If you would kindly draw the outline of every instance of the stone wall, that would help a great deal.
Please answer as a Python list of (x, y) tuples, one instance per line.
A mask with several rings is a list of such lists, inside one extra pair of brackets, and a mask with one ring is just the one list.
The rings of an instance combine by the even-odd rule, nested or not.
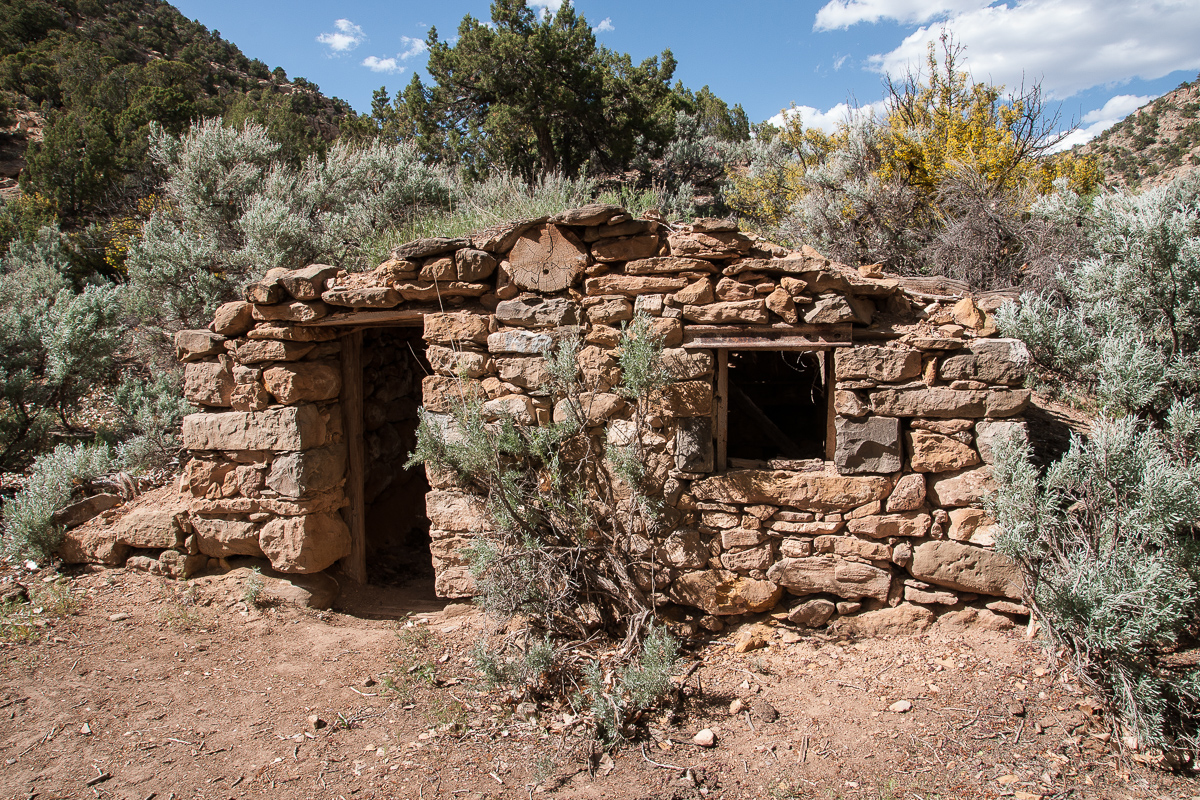
[[(648, 473), (667, 504), (673, 531), (661, 540), (632, 543), (665, 566), (646, 589), (715, 617), (770, 610), (787, 594), (805, 598), (793, 614), (801, 623), (822, 624), (834, 615), (905, 602), (941, 607), (980, 600), (1012, 612), (1021, 589), (1015, 567), (992, 550), (994, 524), (980, 507), (990, 477), (991, 444), (1001, 432), (1024, 424), (1026, 352), (1019, 342), (995, 338), (988, 305), (952, 282), (902, 280), (873, 268), (851, 269), (806, 247), (796, 253), (743, 234), (725, 220), (672, 225), (657, 217), (636, 219), (614, 206), (593, 205), (545, 219), (521, 221), (462, 239), (426, 239), (406, 244), (371, 273), (347, 274), (325, 266), (273, 271), (217, 313), (210, 331), (181, 331), (176, 342), (187, 371), (187, 396), (200, 408), (184, 424), (184, 444), (194, 455), (182, 480), (200, 553), (264, 553), (281, 572), (319, 571), (350, 555), (354, 514), (348, 507), (346, 430), (358, 424), (343, 413), (357, 402), (343, 385), (342, 340), (353, 331), (400, 325), (420, 329), (430, 372), (421, 381), (421, 402), (430, 413), (447, 414), (455, 392), (477, 394), (488, 416), (544, 425), (563, 412), (546, 388), (543, 349), (570, 332), (583, 336), (579, 362), (590, 388), (587, 424), (606, 427), (609, 442), (630, 436), (632, 411), (612, 388), (621, 380), (614, 350), (621, 325), (644, 311), (664, 338), (672, 384), (652, 400)], [(831, 424), (828, 461), (781, 461), (719, 471), (725, 399), (717, 393), (720, 350), (751, 342), (833, 353), (825, 383)], [(459, 554), (466, 543), (490, 529), (477, 500), (431, 472), (426, 503), (439, 595), (468, 597), (473, 585)], [(374, 372), (366, 377), (365, 438), (378, 434), (377, 417), (407, 419), (413, 408), (380, 411)], [(376, 358), (367, 336), (362, 362)]]

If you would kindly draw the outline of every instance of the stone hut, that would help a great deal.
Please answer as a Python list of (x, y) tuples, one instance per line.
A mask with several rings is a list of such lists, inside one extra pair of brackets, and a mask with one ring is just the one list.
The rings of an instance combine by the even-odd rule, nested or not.
[(417, 542), (416, 557), (431, 558), (441, 597), (470, 597), (473, 583), (460, 555), (465, 544), (488, 529), (479, 501), (421, 469), (403, 469), (414, 442), (418, 407), (444, 414), (462, 375), (490, 414), (539, 425), (555, 418), (555, 398), (547, 395), (543, 351), (567, 331), (582, 334), (580, 366), (593, 388), (590, 424), (619, 428), (632, 413), (611, 389), (621, 379), (613, 351), (621, 325), (644, 311), (666, 343), (665, 361), (675, 380), (656, 402), (650, 471), (677, 523), (658, 547), (661, 596), (716, 616), (770, 610), (786, 593), (807, 598), (805, 622), (903, 602), (939, 606), (978, 601), (1012, 611), (1021, 591), (1015, 566), (992, 550), (994, 525), (980, 505), (988, 487), (992, 443), (1001, 432), (1025, 426), (1027, 352), (1018, 341), (996, 338), (990, 315), (1000, 300), (970, 296), (964, 285), (941, 279), (900, 279), (873, 267), (852, 268), (832, 262), (809, 247), (793, 252), (745, 234), (725, 219), (672, 224), (651, 213), (637, 220), (620, 207), (598, 204), (496, 227), (466, 238), (429, 238), (406, 243), (372, 273), (349, 273), (321, 265), (271, 272), (217, 312), (210, 329), (179, 332), (177, 354), (186, 364), (186, 395), (199, 409), (184, 420), (183, 440), (192, 455), (179, 486), (189, 506), (190, 552), (209, 556), (264, 555), (281, 572), (309, 573), (339, 565), (352, 580), (365, 581), (369, 561), (386, 548)]

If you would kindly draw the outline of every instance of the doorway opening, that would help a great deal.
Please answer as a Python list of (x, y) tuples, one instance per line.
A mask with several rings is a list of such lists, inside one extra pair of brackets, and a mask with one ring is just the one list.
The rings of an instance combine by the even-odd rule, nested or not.
[(425, 514), (425, 497), (430, 488), (423, 466), (405, 469), (404, 464), (415, 447), (422, 379), (429, 371), (421, 328), (410, 327), (364, 329), (362, 345), (363, 495), (367, 581), (374, 585), (428, 584), (428, 593), (432, 598), (434, 578), (430, 548), (430, 523)]

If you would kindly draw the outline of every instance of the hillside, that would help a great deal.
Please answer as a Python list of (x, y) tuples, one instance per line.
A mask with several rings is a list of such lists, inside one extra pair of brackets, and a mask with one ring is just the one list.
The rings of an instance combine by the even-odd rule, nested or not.
[(9, 199), (21, 191), (41, 193), (53, 200), (66, 223), (114, 212), (146, 193), (153, 183), (146, 164), (146, 132), (152, 120), (177, 134), (199, 117), (218, 115), (266, 124), (294, 160), (321, 150), (337, 136), (340, 121), (353, 113), (345, 102), (324, 96), (315, 85), (244, 55), (236, 46), (161, 0), (0, 0), (0, 192)]
[(1141, 108), (1082, 147), (1081, 154), (1098, 156), (1109, 187), (1137, 188), (1142, 185), (1168, 182), (1178, 175), (1196, 170), (1200, 161), (1200, 78), (1193, 82), (1184, 84)]

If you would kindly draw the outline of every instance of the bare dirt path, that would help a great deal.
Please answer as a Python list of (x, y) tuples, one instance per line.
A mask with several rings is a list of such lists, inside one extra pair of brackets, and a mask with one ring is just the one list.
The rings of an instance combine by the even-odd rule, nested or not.
[[(1019, 630), (958, 628), (946, 618), (922, 634), (859, 641), (791, 630), (764, 618), (767, 647), (743, 654), (731, 647), (753, 622), (692, 646), (684, 663), (702, 662), (688, 681), (680, 706), (649, 721), (646, 738), (608, 756), (590, 749), (568, 708), (541, 708), (522, 719), (508, 693), (479, 685), (468, 651), (494, 627), (474, 609), (437, 603), (420, 587), (397, 591), (367, 589), (342, 597), (353, 614), (249, 605), (237, 581), (206, 578), (187, 583), (120, 569), (81, 574), (69, 580), (70, 601), (36, 614), (26, 642), (9, 623), (0, 656), (0, 798), (49, 798), (531, 798), (536, 795), (608, 798), (1020, 798), (1200, 798), (1200, 785), (1132, 762), (1122, 766), (1108, 748), (1094, 703)], [(700, 748), (690, 740), (703, 727), (716, 732), (716, 747)], [(889, 711), (898, 700), (912, 703), (908, 712)], [(730, 716), (735, 699), (745, 708)]]

